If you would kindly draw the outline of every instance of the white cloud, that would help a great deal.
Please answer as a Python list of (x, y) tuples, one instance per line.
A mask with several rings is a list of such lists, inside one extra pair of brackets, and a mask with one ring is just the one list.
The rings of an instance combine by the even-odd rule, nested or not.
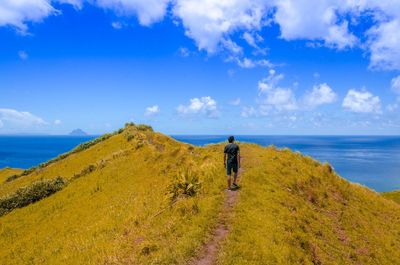
[(269, 91), (275, 88), (278, 84), (284, 77), (284, 75), (283, 74), (279, 74), (277, 75), (275, 70), (270, 68), (268, 77), (267, 77), (263, 79), (258, 82), (258, 89), (260, 93), (264, 93)]
[(260, 34), (254, 33), (245, 32), (242, 37), (247, 43), (248, 45), (252, 47), (256, 50), (255, 54), (260, 54), (264, 55), (266, 54), (266, 50), (259, 47), (258, 42), (261, 42), (265, 40), (259, 35)]
[(274, 107), (279, 111), (284, 111), (282, 110), (290, 111), (295, 110), (297, 109), (297, 105), (295, 96), (292, 90), (288, 88), (287, 89), (283, 88), (277, 88), (273, 90), (272, 90), (267, 93), (267, 97), (264, 99), (263, 104), (269, 105)]
[(43, 119), (28, 112), (13, 110), (15, 109), (0, 109), (0, 120), (5, 128), (5, 126), (20, 127), (25, 127), (36, 126), (47, 125), (48, 123), (43, 120)]
[(398, 109), (398, 105), (396, 102), (395, 104), (391, 104), (387, 105), (386, 110), (390, 112), (393, 112), (397, 110)]
[(391, 80), (391, 88), (393, 91), (394, 92), (398, 94), (400, 94), (400, 75), (396, 77)]
[(343, 49), (347, 47), (352, 47), (356, 44), (357, 39), (353, 34), (349, 32), (347, 21), (341, 22), (337, 14), (350, 6), (344, 1), (320, 0), (317, 1), (301, 0), (277, 0), (277, 10), (275, 16), (275, 21), (279, 24), (281, 31), (281, 38), (288, 40), (294, 40), (299, 39), (324, 41), (325, 45), (339, 49)]
[(373, 68), (388, 70), (400, 69), (400, 36), (399, 32), (400, 24), (400, 17), (392, 21), (387, 22), (383, 22), (375, 26), (368, 31), (369, 38), (368, 47), (370, 54), (370, 67)]
[(138, 20), (141, 25), (148, 26), (163, 19), (166, 13), (167, 6), (170, 0), (98, 0), (94, 3), (99, 7), (112, 10), (119, 16), (137, 16)]
[(298, 101), (294, 92), (298, 84), (296, 82), (291, 85), (293, 86), (283, 87), (279, 84), (284, 78), (284, 74), (278, 74), (274, 69), (270, 69), (267, 77), (258, 82), (258, 87), (259, 95), (258, 99), (259, 107), (258, 112), (262, 115), (268, 114), (271, 110), (282, 111), (292, 111), (313, 109), (321, 105), (336, 102), (337, 96), (333, 90), (326, 83), (322, 83), (313, 87), (312, 91), (308, 92)]
[[(21, 33), (26, 34), (28, 30), (27, 22), (39, 22), (48, 16), (60, 14), (60, 12), (53, 7), (51, 3), (56, 2), (73, 5), (77, 9), (82, 8), (84, 3), (87, 2), (101, 8), (112, 10), (119, 16), (136, 16), (141, 25), (148, 26), (163, 19), (166, 13), (168, 5), (172, 0), (98, 0), (94, 1), (82, 0), (2, 0), (0, 3), (0, 26), (13, 26)], [(115, 22), (111, 24), (115, 28), (119, 29), (122, 24)]]
[(273, 64), (269, 61), (265, 59), (255, 60), (251, 59), (246, 57), (242, 59), (235, 57), (233, 57), (229, 60), (233, 60), (236, 61), (237, 65), (242, 68), (248, 68), (246, 69), (254, 68), (258, 66), (263, 67), (269, 67), (269, 68), (273, 67)]
[(24, 50), (23, 52), (22, 50), (18, 52), (18, 55), (21, 60), (25, 60), (28, 59), (28, 55)]
[(61, 120), (58, 119), (54, 121), (55, 126), (56, 125), (60, 125), (62, 123)]
[(259, 97), (259, 101), (261, 105), (262, 111), (263, 113), (267, 113), (271, 108), (273, 108), (279, 111), (292, 111), (297, 109), (298, 107), (296, 102), (296, 98), (292, 89), (290, 88), (284, 88), (279, 86), (279, 82), (284, 78), (284, 74), (276, 74), (276, 70), (270, 69), (268, 77), (265, 78), (258, 82)]
[(303, 99), (303, 102), (306, 108), (311, 108), (311, 109), (324, 104), (329, 104), (335, 102), (337, 98), (337, 96), (331, 88), (331, 87), (326, 84), (327, 83), (323, 83), (316, 86), (314, 86), (312, 91), (307, 93), (306, 94)]
[[(83, 8), (85, 3), (112, 11), (118, 16), (136, 16), (141, 25), (147, 26), (162, 20), (170, 10), (173, 21), (180, 21), (185, 29), (185, 34), (194, 40), (198, 49), (213, 53), (223, 50), (231, 53), (237, 57), (236, 61), (241, 67), (250, 68), (261, 65), (257, 60), (247, 57), (242, 48), (233, 39), (233, 34), (239, 34), (252, 47), (259, 52), (264, 50), (258, 49), (258, 43), (264, 40), (259, 34), (264, 27), (275, 22), (280, 28), (282, 38), (289, 41), (300, 39), (310, 41), (310, 45), (317, 47), (322, 45), (339, 50), (355, 47), (359, 47), (365, 50), (370, 56), (370, 67), (385, 70), (400, 70), (400, 35), (397, 31), (400, 27), (400, 1), (388, 0), (242, 0), (206, 0), (202, 1), (194, 0), (1, 0), (0, 5), (0, 26), (12, 26), (22, 33), (28, 33), (27, 22), (39, 22), (51, 15), (61, 14), (51, 5), (57, 2), (69, 4), (78, 9)], [(114, 22), (113, 26), (118, 29), (121, 25)]]
[(252, 106), (248, 107), (243, 107), (241, 113), (241, 117), (246, 118), (257, 116), (258, 113), (256, 109)]
[(54, 0), (57, 2), (64, 4), (68, 4), (72, 5), (77, 9), (81, 9), (83, 5), (84, 0)]
[(255, 38), (250, 34), (251, 33), (246, 32), (243, 35), (243, 39), (251, 46), (257, 48), (258, 48), (258, 44), (257, 46)]
[(182, 115), (193, 115), (202, 114), (210, 118), (216, 118), (220, 116), (220, 114), (218, 110), (217, 103), (215, 100), (208, 96), (207, 97), (195, 98), (190, 99), (190, 104), (188, 105), (179, 105), (177, 108), (177, 112)]
[(121, 22), (115, 21), (111, 23), (111, 26), (115, 29), (120, 30), (118, 29), (122, 29), (123, 26)]
[(216, 52), (220, 49), (221, 41), (227, 38), (231, 33), (241, 29), (252, 30), (259, 30), (262, 26), (265, 13), (267, 9), (266, 2), (261, 0), (229, 0), (231, 1), (211, 0), (202, 1), (194, 0), (176, 0), (173, 10), (174, 15), (181, 19), (186, 31), (186, 35), (195, 40), (197, 45), (200, 50), (205, 50), (210, 53)]
[(343, 101), (342, 106), (346, 109), (353, 112), (360, 113), (380, 113), (381, 109), (381, 104), (379, 96), (375, 96), (369, 92), (364, 90), (359, 91), (352, 89), (350, 89), (347, 94)]
[(242, 55), (243, 51), (243, 48), (241, 47), (236, 43), (230, 39), (222, 39), (221, 42), (222, 46), (228, 51), (232, 54), (237, 55)]
[(237, 98), (229, 102), (230, 105), (237, 106), (241, 104), (241, 99), (239, 98)]
[(0, 26), (11, 26), (16, 28), (20, 33), (25, 34), (27, 33), (28, 28), (26, 23), (31, 21), (34, 22), (39, 22), (43, 20), (47, 16), (56, 14), (59, 12), (52, 7), (49, 0), (2, 0), (0, 3)]
[(181, 47), (181, 49), (180, 47), (178, 51), (180, 55), (180, 56), (184, 57), (188, 57), (190, 54), (191, 53), (189, 49), (185, 47)]
[(158, 105), (152, 105), (154, 106), (147, 107), (145, 112), (145, 116), (149, 116), (147, 117), (153, 116), (159, 113), (160, 111), (160, 109)]

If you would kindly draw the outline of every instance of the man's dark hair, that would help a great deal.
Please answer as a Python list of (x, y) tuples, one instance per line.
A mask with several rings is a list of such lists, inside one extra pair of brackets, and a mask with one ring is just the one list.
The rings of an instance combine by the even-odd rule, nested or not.
[(234, 136), (229, 136), (228, 141), (229, 143), (233, 143), (235, 139)]

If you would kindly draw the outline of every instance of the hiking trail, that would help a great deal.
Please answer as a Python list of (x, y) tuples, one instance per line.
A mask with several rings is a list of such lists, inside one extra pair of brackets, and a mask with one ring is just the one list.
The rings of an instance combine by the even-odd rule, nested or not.
[[(238, 199), (239, 194), (239, 190), (235, 190), (233, 191), (226, 191), (223, 208), (218, 217), (217, 224), (214, 229), (211, 233), (211, 238), (205, 243), (200, 251), (200, 254), (193, 258), (188, 264), (191, 265), (210, 265), (215, 264), (222, 243), (229, 233), (230, 229), (228, 225), (233, 213), (233, 209)], [(240, 168), (238, 174), (237, 182), (241, 183), (240, 182), (241, 177), (244, 170), (243, 168)]]

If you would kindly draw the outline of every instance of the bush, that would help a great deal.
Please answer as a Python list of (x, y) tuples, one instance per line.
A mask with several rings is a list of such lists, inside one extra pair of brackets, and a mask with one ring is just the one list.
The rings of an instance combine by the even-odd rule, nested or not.
[(21, 208), (45, 198), (55, 193), (60, 190), (66, 185), (66, 181), (60, 177), (58, 177), (52, 180), (44, 180), (35, 182), (28, 186), (19, 189), (14, 193), (10, 195), (0, 198), (0, 216), (1, 216), (17, 208)]
[(14, 175), (7, 177), (6, 182), (11, 182), (11, 181), (16, 179), (20, 177), (20, 175)]
[(96, 166), (91, 164), (91, 165), (88, 166), (83, 169), (80, 173), (76, 174), (75, 173), (73, 179), (76, 179), (86, 175), (89, 174), (95, 170), (96, 170), (97, 167)]
[(125, 123), (125, 128), (132, 126), (134, 126), (136, 125), (132, 122), (127, 122), (129, 123)]
[(192, 197), (196, 196), (199, 192), (201, 188), (201, 183), (197, 175), (192, 173), (190, 170), (186, 170), (180, 172), (169, 186), (167, 190), (167, 194), (173, 202), (174, 201), (176, 200), (180, 197)]
[(135, 127), (140, 131), (149, 131), (153, 132), (153, 128), (151, 126), (143, 124), (140, 124)]
[(85, 150), (101, 142), (110, 138), (114, 134), (105, 134), (91, 141), (86, 142), (79, 145), (71, 151), (72, 154), (75, 153)]

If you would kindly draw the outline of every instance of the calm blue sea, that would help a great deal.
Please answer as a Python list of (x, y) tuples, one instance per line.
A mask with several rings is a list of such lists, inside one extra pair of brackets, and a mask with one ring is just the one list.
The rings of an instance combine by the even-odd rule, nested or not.
[[(251, 142), (266, 146), (273, 144), (279, 147), (287, 147), (313, 157), (321, 161), (328, 161), (341, 176), (351, 181), (360, 183), (378, 191), (388, 191), (400, 188), (400, 137), (384, 136), (238, 136), (237, 140), (244, 142)], [(94, 136), (75, 137), (67, 136), (0, 136), (0, 168), (7, 167), (28, 168), (48, 160), (70, 150), (81, 143), (91, 140)], [(177, 140), (201, 146), (211, 143), (226, 141), (226, 136), (181, 136), (172, 136)]]
[(75, 147), (81, 143), (94, 139), (96, 136), (0, 136), (0, 168), (6, 167), (21, 168), (26, 169), (46, 161), (68, 151)]

